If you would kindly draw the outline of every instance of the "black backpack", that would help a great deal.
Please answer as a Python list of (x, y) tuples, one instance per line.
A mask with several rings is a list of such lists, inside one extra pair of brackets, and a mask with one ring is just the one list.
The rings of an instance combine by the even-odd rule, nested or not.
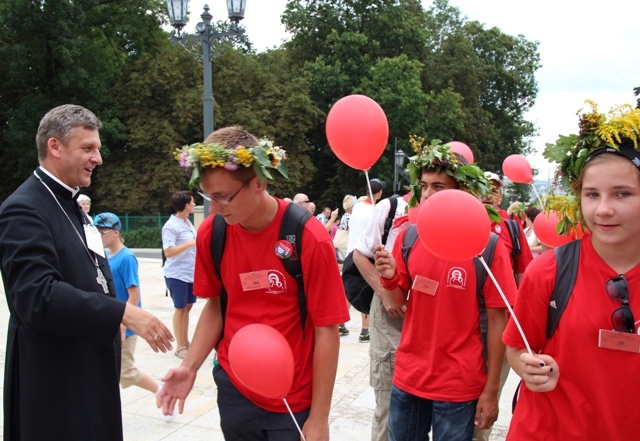
[[(288, 203), (280, 227), (279, 239), (288, 241), (292, 246), (292, 255), (287, 259), (280, 259), (285, 270), (297, 281), (300, 316), (304, 339), (305, 335), (305, 327), (307, 315), (307, 305), (300, 257), (302, 253), (302, 234), (306, 223), (311, 217), (309, 211), (294, 203)], [(224, 321), (227, 306), (228, 296), (221, 277), (220, 267), (225, 246), (226, 238), (226, 222), (222, 216), (215, 214), (213, 221), (213, 227), (210, 247), (215, 268), (216, 276), (221, 283), (220, 304), (224, 331)]]
[[(353, 261), (353, 250), (346, 257), (343, 263), (342, 272), (342, 278), (346, 296), (350, 304), (358, 311), (368, 315), (370, 311), (371, 302), (373, 298), (374, 291), (364, 279)], [(382, 243), (385, 244), (395, 216), (398, 195), (389, 196), (390, 206), (390, 211), (385, 221), (382, 239)], [(373, 263), (374, 259), (368, 259)]]
[[(554, 250), (556, 265), (555, 285), (550, 298), (546, 332), (547, 339), (550, 339), (554, 334), (560, 319), (566, 307), (576, 281), (579, 263), (580, 247), (581, 240), (578, 239), (556, 248)], [(512, 413), (515, 409), (522, 380), (520, 380), (513, 397), (512, 404)]]
[[(478, 302), (480, 313), (480, 327), (482, 344), (483, 348), (484, 368), (486, 373), (488, 368), (487, 357), (487, 338), (488, 326), (486, 306), (483, 290), (488, 274), (484, 266), (478, 257), (473, 258), (476, 278), (476, 295)], [(415, 224), (409, 227), (406, 232), (403, 240), (402, 249), (402, 254), (405, 265), (408, 269), (408, 264), (409, 256), (413, 248), (418, 237), (417, 228)], [(490, 233), (490, 238), (482, 254), (483, 259), (489, 268), (492, 262), (495, 249), (499, 236), (494, 233)]]

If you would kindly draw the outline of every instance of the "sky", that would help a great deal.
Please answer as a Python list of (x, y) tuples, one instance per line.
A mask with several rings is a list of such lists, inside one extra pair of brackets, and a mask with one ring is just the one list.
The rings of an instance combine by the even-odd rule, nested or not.
[[(529, 41), (537, 41), (542, 66), (537, 72), (538, 93), (535, 104), (525, 117), (537, 126), (538, 134), (530, 139), (536, 153), (526, 156), (531, 165), (540, 171), (539, 178), (552, 177), (553, 167), (540, 155), (546, 143), (554, 143), (560, 136), (578, 132), (578, 110), (585, 107), (584, 100), (589, 99), (596, 101), (600, 112), (607, 113), (612, 106), (627, 103), (635, 106), (634, 87), (640, 87), (640, 58), (637, 44), (640, 40), (640, 27), (638, 23), (640, 4), (629, 0), (541, 0), (533, 1), (511, 0), (449, 0), (449, 4), (458, 8), (462, 16), (481, 23), (487, 28), (497, 27), (504, 33), (515, 36), (521, 34)], [(261, 51), (280, 45), (287, 37), (280, 19), (287, 0), (247, 0), (243, 25), (256, 50)], [(191, 32), (200, 19), (204, 4), (208, 3), (215, 21), (225, 19), (227, 15), (226, 2), (221, 0), (190, 1), (191, 19), (185, 30)], [(431, 6), (432, 0), (421, 0), (425, 10)]]

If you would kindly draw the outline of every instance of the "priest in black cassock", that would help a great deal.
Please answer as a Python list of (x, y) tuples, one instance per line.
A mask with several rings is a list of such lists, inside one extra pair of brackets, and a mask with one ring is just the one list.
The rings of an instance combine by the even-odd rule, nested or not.
[(170, 351), (173, 338), (166, 326), (150, 313), (116, 299), (110, 270), (104, 255), (100, 233), (91, 224), (76, 202), (80, 188), (89, 186), (94, 168), (101, 163), (99, 130), (101, 123), (91, 111), (77, 105), (63, 105), (50, 110), (40, 122), (36, 139), (40, 167), (0, 206), (0, 264), (10, 315), (8, 330), (4, 380), (4, 441), (28, 440), (39, 441), (49, 439), (87, 441), (92, 440), (118, 441), (123, 439), (119, 384), (120, 364), (120, 323), (124, 324), (146, 340), (155, 351)]

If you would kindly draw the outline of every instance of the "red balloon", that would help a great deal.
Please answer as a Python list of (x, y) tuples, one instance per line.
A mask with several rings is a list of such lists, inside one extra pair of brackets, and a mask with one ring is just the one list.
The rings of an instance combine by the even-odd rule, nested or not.
[(534, 232), (539, 241), (550, 247), (556, 248), (573, 240), (572, 236), (568, 235), (558, 235), (556, 227), (559, 221), (557, 214), (553, 211), (549, 211), (548, 219), (546, 213), (544, 212), (539, 213), (534, 220), (533, 225)]
[(421, 207), (418, 214), (417, 226), (419, 239), (427, 249), (435, 255), (443, 259), (457, 261), (473, 258), (481, 254), (488, 242), (490, 234), (491, 222), (486, 209), (478, 199), (466, 192), (459, 190), (443, 190), (432, 195), (425, 201), (421, 202)]
[(363, 95), (349, 95), (338, 100), (329, 111), (325, 127), (328, 142), (332, 150), (341, 161), (354, 169), (367, 170), (378, 161), (384, 150), (388, 141), (389, 130), (387, 118), (382, 108), (372, 99)]
[(247, 388), (260, 395), (270, 398), (283, 398), (290, 390), (293, 382), (294, 368), (293, 354), (290, 345), (282, 334), (272, 327), (264, 324), (250, 324), (239, 330), (233, 337), (229, 345), (228, 355), (231, 368), (238, 380)]
[(529, 184), (533, 183), (533, 175), (531, 166), (524, 156), (517, 154), (509, 155), (503, 162), (502, 167), (503, 174), (508, 177), (512, 182), (524, 184)]
[(449, 146), (451, 152), (454, 152), (459, 154), (469, 161), (469, 163), (474, 163), (474, 156), (472, 151), (468, 145), (459, 141), (451, 141), (445, 145)]

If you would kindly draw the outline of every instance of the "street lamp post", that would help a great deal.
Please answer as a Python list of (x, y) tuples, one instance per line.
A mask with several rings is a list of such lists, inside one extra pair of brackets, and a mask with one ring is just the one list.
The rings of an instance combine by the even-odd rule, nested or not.
[(243, 19), (247, 0), (227, 0), (227, 6), (229, 18), (231, 25), (229, 30), (225, 32), (214, 32), (211, 23), (213, 17), (209, 12), (209, 6), (205, 3), (204, 10), (201, 16), (202, 22), (198, 23), (196, 27), (197, 36), (185, 36), (180, 33), (188, 20), (188, 0), (166, 0), (170, 22), (175, 30), (171, 32), (171, 39), (175, 41), (200, 39), (202, 47), (204, 92), (203, 93), (203, 140), (214, 131), (214, 102), (212, 82), (212, 63), (211, 48), (213, 39), (219, 39), (226, 36), (235, 36), (243, 34), (244, 30), (239, 27), (239, 22)]
[(394, 190), (393, 188), (394, 193), (399, 193), (401, 188), (401, 182), (400, 178), (402, 173), (404, 169), (404, 165), (406, 156), (404, 152), (400, 149), (397, 149), (397, 137), (394, 143)]

